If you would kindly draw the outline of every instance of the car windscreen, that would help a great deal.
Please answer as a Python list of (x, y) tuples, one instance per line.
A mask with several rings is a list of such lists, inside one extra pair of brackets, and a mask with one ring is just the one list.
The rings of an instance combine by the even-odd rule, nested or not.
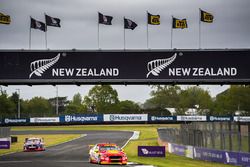
[(101, 146), (100, 149), (100, 151), (104, 151), (105, 149), (105, 151), (112, 150), (120, 150), (120, 148), (116, 146)]
[(27, 142), (31, 142), (36, 143), (41, 141), (38, 139), (28, 139)]

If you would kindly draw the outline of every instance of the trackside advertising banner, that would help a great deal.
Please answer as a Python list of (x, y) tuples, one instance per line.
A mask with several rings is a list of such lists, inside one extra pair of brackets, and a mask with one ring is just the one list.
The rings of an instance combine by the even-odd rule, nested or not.
[(177, 155), (184, 156), (189, 158), (193, 158), (193, 146), (180, 145), (171, 143), (169, 143), (169, 152)]
[(245, 62), (250, 62), (250, 50), (177, 50), (147, 51), (143, 50), (131, 51), (59, 51), (0, 51), (0, 84), (40, 84), (63, 83), (69, 84), (84, 83), (161, 83), (228, 83), (232, 82), (241, 83), (250, 83), (250, 65)]
[(182, 145), (177, 144), (173, 143), (168, 143), (168, 151), (171, 153), (190, 158), (199, 160), (215, 162), (226, 164), (229, 164), (239, 166), (250, 167), (250, 153), (236, 152), (225, 151), (221, 150), (217, 150), (205, 148)]
[(197, 122), (202, 121), (207, 121), (207, 116), (177, 116), (177, 121), (199, 121)]
[(104, 121), (107, 122), (122, 122), (126, 121), (131, 122), (139, 122), (144, 121), (142, 122), (148, 121), (148, 114), (104, 114)]
[(65, 116), (60, 116), (60, 122), (65, 123), (63, 122), (68, 123), (72, 123), (76, 122), (81, 123), (88, 122), (92, 123), (90, 122), (94, 123), (97, 122), (103, 122), (103, 115), (63, 115)]
[(165, 154), (166, 150), (165, 152), (165, 146), (138, 146), (138, 156), (149, 157), (163, 157), (167, 156)]
[(30, 118), (30, 123), (59, 123), (59, 117), (37, 117), (35, 118)]
[(0, 149), (10, 149), (10, 145), (11, 141), (10, 143), (10, 138), (0, 138)]
[(213, 122), (228, 122), (233, 121), (233, 117), (229, 116), (208, 116), (208, 121)]
[(150, 116), (149, 119), (150, 117), (149, 121), (154, 122), (169, 122), (176, 121), (176, 116)]
[(234, 121), (239, 122), (250, 122), (250, 116), (235, 116), (234, 119)]
[(5, 118), (4, 120), (4, 124), (20, 124), (29, 123), (29, 119), (23, 118), (17, 119), (9, 118)]
[(195, 147), (194, 150), (194, 157), (195, 159), (209, 161), (222, 163), (226, 164), (230, 164), (239, 166), (250, 167), (250, 153), (232, 152), (218, 150), (214, 150), (210, 149), (202, 148)]

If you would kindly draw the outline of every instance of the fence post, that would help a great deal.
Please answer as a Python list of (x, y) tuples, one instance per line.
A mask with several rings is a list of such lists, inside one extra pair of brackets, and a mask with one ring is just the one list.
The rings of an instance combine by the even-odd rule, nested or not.
[(238, 125), (238, 151), (240, 152), (242, 148), (241, 137), (241, 125), (239, 120)]
[(224, 149), (223, 146), (223, 131), (222, 133), (223, 128), (223, 124), (224, 123), (220, 122), (220, 133), (219, 131), (220, 135), (220, 149), (223, 150)]
[(207, 149), (208, 143), (207, 145), (208, 140), (206, 139), (208, 139), (207, 130), (204, 131), (205, 137), (204, 136), (205, 142), (205, 146)]
[(216, 138), (215, 133), (216, 131), (215, 126), (215, 122), (212, 122), (212, 131), (211, 136), (212, 144), (212, 148), (215, 148), (215, 144)]
[(229, 150), (232, 151), (232, 134), (231, 121), (228, 122), (229, 134)]
[(250, 123), (248, 123), (248, 152), (250, 152)]

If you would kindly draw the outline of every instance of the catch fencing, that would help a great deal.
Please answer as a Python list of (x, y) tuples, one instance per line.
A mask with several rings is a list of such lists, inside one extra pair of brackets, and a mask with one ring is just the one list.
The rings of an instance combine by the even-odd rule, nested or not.
[(242, 152), (250, 152), (250, 123), (220, 122), (193, 122), (189, 123), (181, 124), (179, 129), (175, 128), (171, 128), (161, 129), (158, 130), (160, 138), (164, 141), (167, 141), (173, 143), (193, 146), (207, 148), (211, 149), (224, 150)]
[(5, 138), (10, 137), (10, 127), (0, 127), (0, 138)]

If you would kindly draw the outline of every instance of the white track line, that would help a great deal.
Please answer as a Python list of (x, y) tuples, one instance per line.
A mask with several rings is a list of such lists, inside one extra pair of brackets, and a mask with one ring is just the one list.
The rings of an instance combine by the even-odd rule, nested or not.
[(140, 132), (138, 131), (133, 131), (133, 134), (129, 139), (121, 148), (123, 149), (125, 146), (126, 148), (126, 146), (130, 141), (131, 140), (135, 140), (139, 139), (139, 136)]

